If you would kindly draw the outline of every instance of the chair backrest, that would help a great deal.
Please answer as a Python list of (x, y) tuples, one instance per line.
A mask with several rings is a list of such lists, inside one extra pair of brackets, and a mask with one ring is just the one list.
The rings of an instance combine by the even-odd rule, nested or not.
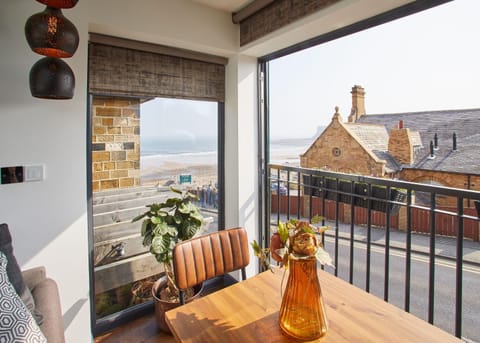
[(240, 227), (219, 231), (178, 243), (173, 250), (173, 263), (175, 279), (178, 288), (183, 291), (188, 288), (215, 277), (240, 269), (242, 270), (242, 278), (246, 279), (245, 268), (249, 263), (249, 254), (247, 233), (245, 229)]

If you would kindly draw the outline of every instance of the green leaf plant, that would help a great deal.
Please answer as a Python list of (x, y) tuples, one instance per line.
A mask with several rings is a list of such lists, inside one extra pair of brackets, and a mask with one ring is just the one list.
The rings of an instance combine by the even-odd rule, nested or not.
[(157, 261), (163, 264), (167, 280), (167, 297), (171, 299), (178, 299), (178, 290), (175, 284), (172, 262), (173, 256), (173, 249), (178, 242), (190, 239), (198, 233), (203, 223), (203, 217), (197, 207), (192, 201), (199, 200), (197, 196), (187, 191), (183, 191), (173, 188), (169, 189), (178, 196), (167, 198), (163, 203), (153, 203), (147, 206), (149, 209), (145, 212), (132, 219), (132, 223), (142, 220), (141, 233), (143, 240), (143, 245), (149, 248), (150, 253), (154, 255)]

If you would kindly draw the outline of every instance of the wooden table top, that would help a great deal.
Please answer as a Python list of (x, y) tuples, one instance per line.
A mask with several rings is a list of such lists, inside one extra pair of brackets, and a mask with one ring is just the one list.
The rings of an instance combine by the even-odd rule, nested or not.
[[(281, 302), (280, 285), (284, 270), (276, 270), (275, 273), (268, 271), (167, 312), (166, 321), (178, 342), (290, 342), (294, 341), (283, 334), (278, 324), (278, 319)], [(369, 342), (416, 342), (462, 342), (458, 338), (328, 273), (319, 269), (318, 273), (327, 315), (329, 329), (326, 335), (316, 342)]]

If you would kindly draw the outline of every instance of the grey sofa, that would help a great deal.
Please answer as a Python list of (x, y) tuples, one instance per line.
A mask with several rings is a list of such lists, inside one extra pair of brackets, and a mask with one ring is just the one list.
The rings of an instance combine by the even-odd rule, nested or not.
[(58, 288), (56, 282), (46, 276), (46, 271), (44, 267), (37, 267), (23, 271), (22, 274), (25, 284), (30, 290), (33, 296), (35, 303), (35, 308), (43, 315), (43, 322), (40, 328), (47, 339), (48, 343), (65, 343), (64, 327)]

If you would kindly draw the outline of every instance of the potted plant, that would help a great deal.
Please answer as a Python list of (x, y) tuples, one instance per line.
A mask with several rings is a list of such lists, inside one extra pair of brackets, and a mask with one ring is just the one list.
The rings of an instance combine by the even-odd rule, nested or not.
[[(190, 239), (195, 236), (199, 232), (203, 222), (203, 217), (198, 208), (194, 205), (193, 200), (198, 200), (197, 196), (187, 191), (183, 191), (173, 188), (169, 188), (177, 196), (170, 197), (161, 203), (153, 203), (146, 206), (150, 209), (134, 218), (132, 223), (143, 219), (141, 230), (141, 234), (143, 238), (143, 245), (149, 247), (150, 252), (154, 255), (157, 261), (163, 264), (164, 268), (164, 276), (154, 283), (152, 291), (155, 302), (155, 311), (157, 318), (157, 324), (162, 331), (170, 332), (165, 322), (164, 312), (169, 309), (179, 305), (178, 290), (175, 283), (172, 263), (173, 253), (173, 249), (178, 242)], [(195, 291), (195, 289), (185, 295), (192, 297)], [(196, 291), (200, 292), (201, 285)]]

